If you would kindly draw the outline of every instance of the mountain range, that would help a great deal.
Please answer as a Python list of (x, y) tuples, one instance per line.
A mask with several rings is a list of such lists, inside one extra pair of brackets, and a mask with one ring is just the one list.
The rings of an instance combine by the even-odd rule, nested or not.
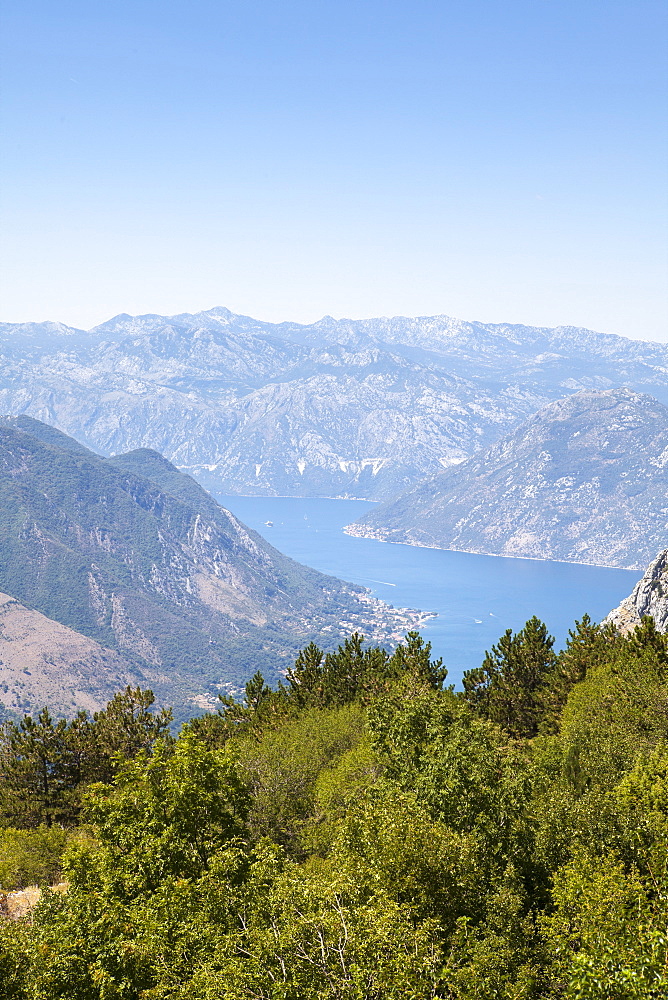
[(106, 456), (140, 448), (153, 448), (214, 492), (263, 495), (332, 496), (386, 499), (476, 454), (519, 426), (546, 403), (583, 390), (603, 390), (625, 385), (668, 403), (668, 347), (569, 327), (551, 329), (460, 321), (445, 316), (337, 321), (329, 317), (310, 325), (263, 322), (220, 308), (170, 317), (121, 315), (87, 332), (55, 323), (0, 324), (0, 412), (29, 415), (54, 426)]
[(258, 667), (274, 682), (300, 648), (312, 639), (330, 648), (355, 629), (380, 642), (391, 642), (420, 621), (419, 613), (392, 609), (359, 587), (316, 572), (284, 556), (218, 504), (202, 487), (153, 450), (141, 449), (105, 460), (55, 428), (25, 416), (0, 419), (0, 701), (6, 711), (32, 711), (46, 702), (65, 714), (101, 706), (118, 688), (130, 683), (153, 687), (159, 697), (184, 714), (215, 703), (217, 692), (236, 688)]
[(602, 391), (583, 391), (546, 406), (515, 430), (468, 460), (425, 481), (390, 502), (376, 508), (347, 529), (350, 534), (389, 541), (495, 555), (558, 560), (640, 570), (668, 543), (668, 408), (650, 396), (624, 387)]

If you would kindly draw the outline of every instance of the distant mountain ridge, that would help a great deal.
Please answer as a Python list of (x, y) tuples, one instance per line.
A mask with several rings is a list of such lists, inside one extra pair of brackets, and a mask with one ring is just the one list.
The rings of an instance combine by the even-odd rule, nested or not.
[[(45, 632), (84, 667), (77, 670), (75, 705), (88, 707), (92, 695), (112, 694), (122, 676), (143, 681), (180, 707), (211, 702), (219, 689), (237, 685), (259, 668), (273, 680), (297, 650), (312, 638), (331, 646), (355, 629), (382, 641), (400, 637), (404, 629), (420, 622), (418, 613), (391, 610), (359, 587), (319, 573), (287, 558), (215, 502), (194, 480), (180, 472), (157, 453), (145, 449), (110, 459), (101, 458), (53, 428), (25, 416), (0, 419), (0, 592), (14, 624), (14, 653), (22, 626), (35, 636), (23, 654), (27, 677), (41, 671), (53, 705), (69, 710), (72, 694), (62, 690), (60, 701), (54, 697), (54, 672), (68, 673), (66, 652), (52, 665), (50, 677), (45, 645), (38, 637)], [(0, 645), (0, 684), (8, 687), (0, 703), (15, 705), (18, 656), (10, 657), (6, 627)], [(87, 687), (83, 680), (87, 656), (91, 673)], [(27, 687), (36, 695), (34, 678)]]
[(650, 396), (622, 388), (600, 392), (585, 391), (547, 405), (513, 432), (465, 462), (422, 483), (388, 503), (378, 507), (346, 529), (351, 534), (383, 540), (495, 555), (560, 560), (621, 568), (642, 569), (657, 550), (668, 545), (668, 408)]
[(25, 413), (55, 426), (105, 455), (146, 447), (154, 449), (214, 491), (247, 494), (307, 496), (353, 496), (384, 500), (494, 443), (546, 403), (582, 389), (602, 390), (623, 385), (652, 394), (668, 404), (668, 347), (569, 327), (551, 330), (517, 325), (469, 323), (444, 316), (358, 320), (324, 319), (310, 325), (263, 322), (219, 308), (171, 317), (120, 315), (87, 332), (56, 324), (0, 324), (0, 412)]

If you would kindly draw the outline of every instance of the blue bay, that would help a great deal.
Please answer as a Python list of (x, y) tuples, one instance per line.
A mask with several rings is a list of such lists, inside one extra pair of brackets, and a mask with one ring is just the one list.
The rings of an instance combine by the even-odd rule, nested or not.
[(449, 672), (448, 681), (458, 685), (463, 671), (480, 664), (485, 653), (506, 628), (519, 629), (533, 613), (545, 621), (560, 647), (572, 626), (585, 612), (598, 622), (628, 594), (642, 573), (556, 562), (494, 557), (392, 544), (348, 536), (341, 529), (374, 505), (362, 500), (305, 499), (217, 495), (220, 502), (285, 554), (318, 570), (368, 587), (375, 595), (397, 607), (409, 607), (438, 613), (422, 630), (437, 656), (442, 656)]

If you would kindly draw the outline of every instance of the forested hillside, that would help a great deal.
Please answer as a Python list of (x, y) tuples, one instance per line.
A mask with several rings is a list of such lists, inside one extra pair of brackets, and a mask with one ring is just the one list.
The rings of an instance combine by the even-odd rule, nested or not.
[(559, 655), (542, 622), (534, 618), (518, 633), (507, 631), (457, 693), (444, 685), (447, 673), (415, 632), (392, 655), (353, 636), (328, 656), (312, 644), (304, 648), (278, 691), (270, 691), (259, 673), (247, 685), (243, 700), (222, 699), (219, 708), (169, 734), (169, 713), (153, 714), (150, 693), (128, 689), (94, 717), (55, 723), (47, 713), (4, 726), (0, 752), (0, 882), (5, 890), (57, 884), (24, 919), (0, 921), (0, 995), (8, 1000), (429, 1000), (529, 1000), (533, 998), (624, 1000), (665, 997), (668, 992), (668, 642), (647, 617), (627, 636), (583, 618)]
[(184, 718), (215, 703), (218, 690), (240, 689), (261, 662), (273, 681), (282, 674), (305, 640), (313, 638), (334, 648), (348, 632), (359, 628), (381, 640), (397, 637), (421, 617), (415, 612), (394, 610), (359, 588), (292, 561), (219, 505), (202, 487), (155, 452), (143, 449), (105, 460), (47, 424), (25, 417), (0, 418), (0, 663), (0, 710), (33, 711), (49, 699), (53, 709), (70, 716), (79, 708), (100, 709), (115, 690), (130, 683), (151, 687)]

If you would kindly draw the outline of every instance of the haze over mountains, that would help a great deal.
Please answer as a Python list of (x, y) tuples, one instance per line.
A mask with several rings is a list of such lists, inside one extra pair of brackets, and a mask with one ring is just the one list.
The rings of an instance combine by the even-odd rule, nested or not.
[(548, 402), (585, 389), (606, 389), (626, 384), (668, 403), (668, 347), (567, 327), (551, 330), (521, 326), (468, 323), (446, 317), (340, 320), (327, 317), (312, 325), (265, 323), (221, 309), (176, 316), (119, 316), (86, 333), (56, 323), (0, 324), (0, 412), (31, 415), (61, 429), (106, 455), (143, 447), (152, 447), (214, 491), (247, 494), (306, 496), (347, 496), (386, 499), (497, 441)]
[(127, 682), (149, 686), (181, 712), (210, 706), (219, 690), (240, 685), (260, 666), (270, 680), (289, 664), (297, 650), (313, 639), (330, 648), (355, 629), (380, 642), (398, 638), (421, 618), (416, 612), (395, 611), (358, 588), (291, 561), (221, 507), (191, 478), (181, 473), (157, 453), (146, 449), (104, 460), (48, 425), (23, 416), (0, 419), (0, 701), (8, 710), (34, 710), (46, 702), (63, 713), (98, 707)]
[(467, 551), (642, 569), (668, 540), (668, 347), (570, 328), (552, 330), (462, 322), (445, 317), (269, 324), (218, 309), (193, 315), (118, 317), (88, 332), (53, 323), (0, 325), (0, 410), (15, 415), (0, 419), (0, 699), (10, 711), (29, 710), (46, 701), (64, 713), (98, 706), (124, 683), (148, 685), (184, 714), (211, 704), (217, 692), (238, 685), (259, 667), (272, 681), (310, 639), (331, 646), (355, 629), (374, 641), (392, 641), (421, 620), (418, 612), (394, 611), (356, 587), (297, 565), (239, 522), (178, 466), (213, 490), (244, 494), (362, 497), (387, 501), (349, 529), (350, 534)]
[(383, 540), (496, 555), (560, 560), (640, 570), (668, 543), (668, 408), (650, 396), (621, 388), (599, 392), (585, 391), (547, 405), (517, 429), (467, 461), (420, 484), (390, 502), (375, 509), (347, 529), (351, 534)]

